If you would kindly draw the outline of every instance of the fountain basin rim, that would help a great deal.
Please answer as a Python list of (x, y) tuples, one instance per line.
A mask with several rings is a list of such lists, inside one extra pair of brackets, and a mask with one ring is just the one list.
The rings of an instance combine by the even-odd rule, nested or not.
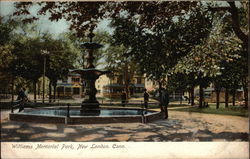
[[(32, 115), (41, 116), (58, 117), (65, 117), (67, 116), (59, 115), (37, 114), (33, 114), (29, 113), (29, 110), (31, 113), (33, 109), (34, 110), (65, 110), (66, 112), (67, 108), (68, 107), (41, 107), (39, 108), (34, 109), (32, 108), (26, 108), (27, 111), (28, 109), (28, 112), (21, 112), (17, 113), (18, 114)], [(81, 118), (88, 117), (104, 117), (102, 118), (109, 117), (139, 117), (143, 116), (141, 114), (135, 115), (127, 114), (129, 115), (110, 115), (96, 116), (92, 115), (86, 116), (75, 115), (71, 115), (70, 118), (79, 117), (83, 117)], [(98, 109), (86, 109), (86, 111), (90, 111), (107, 110), (136, 110), (145, 111), (144, 109), (136, 108), (113, 108), (105, 107), (101, 107)], [(145, 116), (153, 115), (154, 114), (159, 113), (159, 111), (152, 110), (148, 109), (147, 112), (147, 114), (142, 114)], [(78, 111), (80, 107), (71, 107), (70, 110), (76, 110)]]
[(10, 113), (9, 116), (10, 120), (16, 121), (27, 122), (43, 123), (72, 124), (99, 124), (120, 123), (142, 123), (143, 121), (150, 122), (156, 120), (163, 119), (163, 115), (162, 113), (157, 111), (153, 111), (153, 113), (149, 114), (145, 114), (144, 116), (140, 115), (124, 115), (104, 116), (72, 116), (68, 117), (64, 116), (44, 115), (22, 113)]

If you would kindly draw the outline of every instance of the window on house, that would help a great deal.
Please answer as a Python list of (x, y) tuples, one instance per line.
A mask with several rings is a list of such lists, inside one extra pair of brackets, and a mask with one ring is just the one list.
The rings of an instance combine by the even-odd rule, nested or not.
[(142, 84), (142, 79), (143, 78), (139, 77), (137, 79), (137, 84)]
[(72, 77), (72, 82), (77, 83), (81, 82), (80, 81), (80, 78), (76, 77)]
[(65, 87), (65, 92), (71, 92), (71, 87)]
[(80, 93), (80, 88), (73, 88), (73, 94), (75, 95), (79, 95)]
[(57, 87), (57, 92), (59, 93), (63, 93), (64, 91), (64, 87)]
[(66, 78), (64, 79), (62, 79), (62, 83), (67, 83), (68, 81), (68, 79)]

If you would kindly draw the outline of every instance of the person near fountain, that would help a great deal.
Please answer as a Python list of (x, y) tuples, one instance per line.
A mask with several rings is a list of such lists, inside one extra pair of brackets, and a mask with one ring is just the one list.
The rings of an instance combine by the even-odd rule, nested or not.
[(122, 106), (125, 107), (126, 99), (127, 99), (127, 95), (125, 91), (122, 91), (121, 96), (121, 98)]
[(161, 101), (163, 106), (164, 106), (165, 118), (166, 119), (168, 119), (168, 110), (169, 98), (169, 94), (167, 90), (165, 89), (163, 89), (162, 92), (162, 97)]
[(148, 107), (149, 95), (146, 88), (145, 90), (144, 88), (144, 106), (146, 110)]
[(19, 112), (23, 110), (24, 108), (24, 101), (25, 103), (28, 99), (26, 94), (25, 93), (25, 88), (21, 88), (19, 92), (18, 91), (18, 95), (17, 100), (21, 100), (20, 107), (19, 108)]
[(25, 88), (21, 88), (18, 93), (17, 101), (18, 100), (23, 100), (27, 99), (27, 97), (25, 93)]

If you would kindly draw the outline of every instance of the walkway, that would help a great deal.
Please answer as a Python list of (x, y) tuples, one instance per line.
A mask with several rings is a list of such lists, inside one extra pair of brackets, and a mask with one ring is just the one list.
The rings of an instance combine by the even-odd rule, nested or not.
[(109, 141), (145, 141), (143, 142), (152, 141), (218, 141), (248, 141), (249, 128), (248, 125), (248, 118), (232, 116), (226, 116), (194, 113), (171, 111), (169, 112), (170, 116), (168, 120), (161, 120), (145, 124), (139, 123), (117, 124), (95, 124), (75, 125), (51, 124), (29, 123), (9, 121), (8, 116), (9, 111), (1, 112), (1, 135), (2, 141), (47, 141), (45, 142), (54, 141), (98, 141), (102, 142)]

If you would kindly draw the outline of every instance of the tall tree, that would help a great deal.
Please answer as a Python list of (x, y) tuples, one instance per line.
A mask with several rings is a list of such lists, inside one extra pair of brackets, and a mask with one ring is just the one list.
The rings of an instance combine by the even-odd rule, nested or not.
[[(69, 72), (69, 70), (74, 68), (75, 66), (74, 65), (76, 62), (77, 57), (80, 56), (79, 53), (79, 49), (75, 47), (71, 40), (54, 39), (50, 36), (52, 35), (48, 35), (43, 37), (43, 48), (47, 50), (50, 54), (46, 56), (47, 61), (46, 66), (46, 76), (48, 77), (50, 81), (50, 85), (54, 86), (54, 99), (55, 97), (57, 84), (57, 80), (66, 78)], [(50, 86), (49, 97), (52, 98), (52, 95), (51, 86)]]
[(9, 67), (11, 62), (13, 61), (15, 57), (12, 52), (12, 51), (14, 48), (13, 44), (11, 42), (11, 38), (13, 34), (12, 30), (15, 28), (15, 25), (8, 20), (6, 22), (3, 17), (0, 17), (0, 38), (1, 36), (0, 43), (0, 85), (1, 89), (0, 90), (5, 92), (6, 94), (10, 87), (8, 86), (12, 85), (11, 89), (12, 95), (12, 102), (14, 99), (14, 78), (10, 73), (8, 70)]
[(23, 38), (25, 39), (21, 39), (21, 41), (15, 41), (14, 46), (15, 44), (15, 50), (14, 48), (13, 53), (16, 57), (16, 59), (11, 63), (10, 70), (14, 76), (18, 76), (22, 77), (27, 80), (31, 81), (33, 83), (34, 99), (36, 99), (36, 84), (41, 76), (42, 75), (42, 71), (43, 65), (41, 60), (39, 59), (42, 59), (41, 51), (40, 53), (41, 45), (40, 40), (37, 38)]
[(149, 28), (151, 27), (146, 28), (138, 24), (134, 21), (131, 22), (131, 18), (122, 17), (114, 19), (111, 26), (115, 28), (114, 34), (114, 38), (117, 44), (122, 44), (126, 47), (132, 50), (127, 55), (139, 62), (140, 69), (144, 73), (150, 78), (158, 82), (161, 90), (162, 82), (166, 79), (166, 75), (172, 71), (171, 69), (175, 66), (180, 58), (188, 54), (192, 49), (196, 45), (200, 43), (209, 35), (209, 31), (211, 27), (211, 18), (207, 12), (203, 9), (195, 8), (189, 13), (174, 19), (169, 20), (165, 23), (161, 23), (154, 25), (154, 29)]
[(113, 75), (118, 75), (122, 77), (122, 82), (125, 86), (125, 90), (128, 98), (129, 98), (131, 93), (129, 88), (133, 78), (135, 74), (140, 74), (138, 67), (138, 64), (129, 57), (127, 55), (130, 49), (125, 47), (123, 44), (118, 45), (114, 44), (116, 43), (114, 39), (113, 40), (112, 35), (110, 35), (106, 34), (106, 38), (104, 37), (105, 40), (104, 43), (105, 44), (104, 49), (102, 49), (104, 59), (101, 59), (106, 62), (102, 65), (106, 68), (104, 69), (111, 71)]

